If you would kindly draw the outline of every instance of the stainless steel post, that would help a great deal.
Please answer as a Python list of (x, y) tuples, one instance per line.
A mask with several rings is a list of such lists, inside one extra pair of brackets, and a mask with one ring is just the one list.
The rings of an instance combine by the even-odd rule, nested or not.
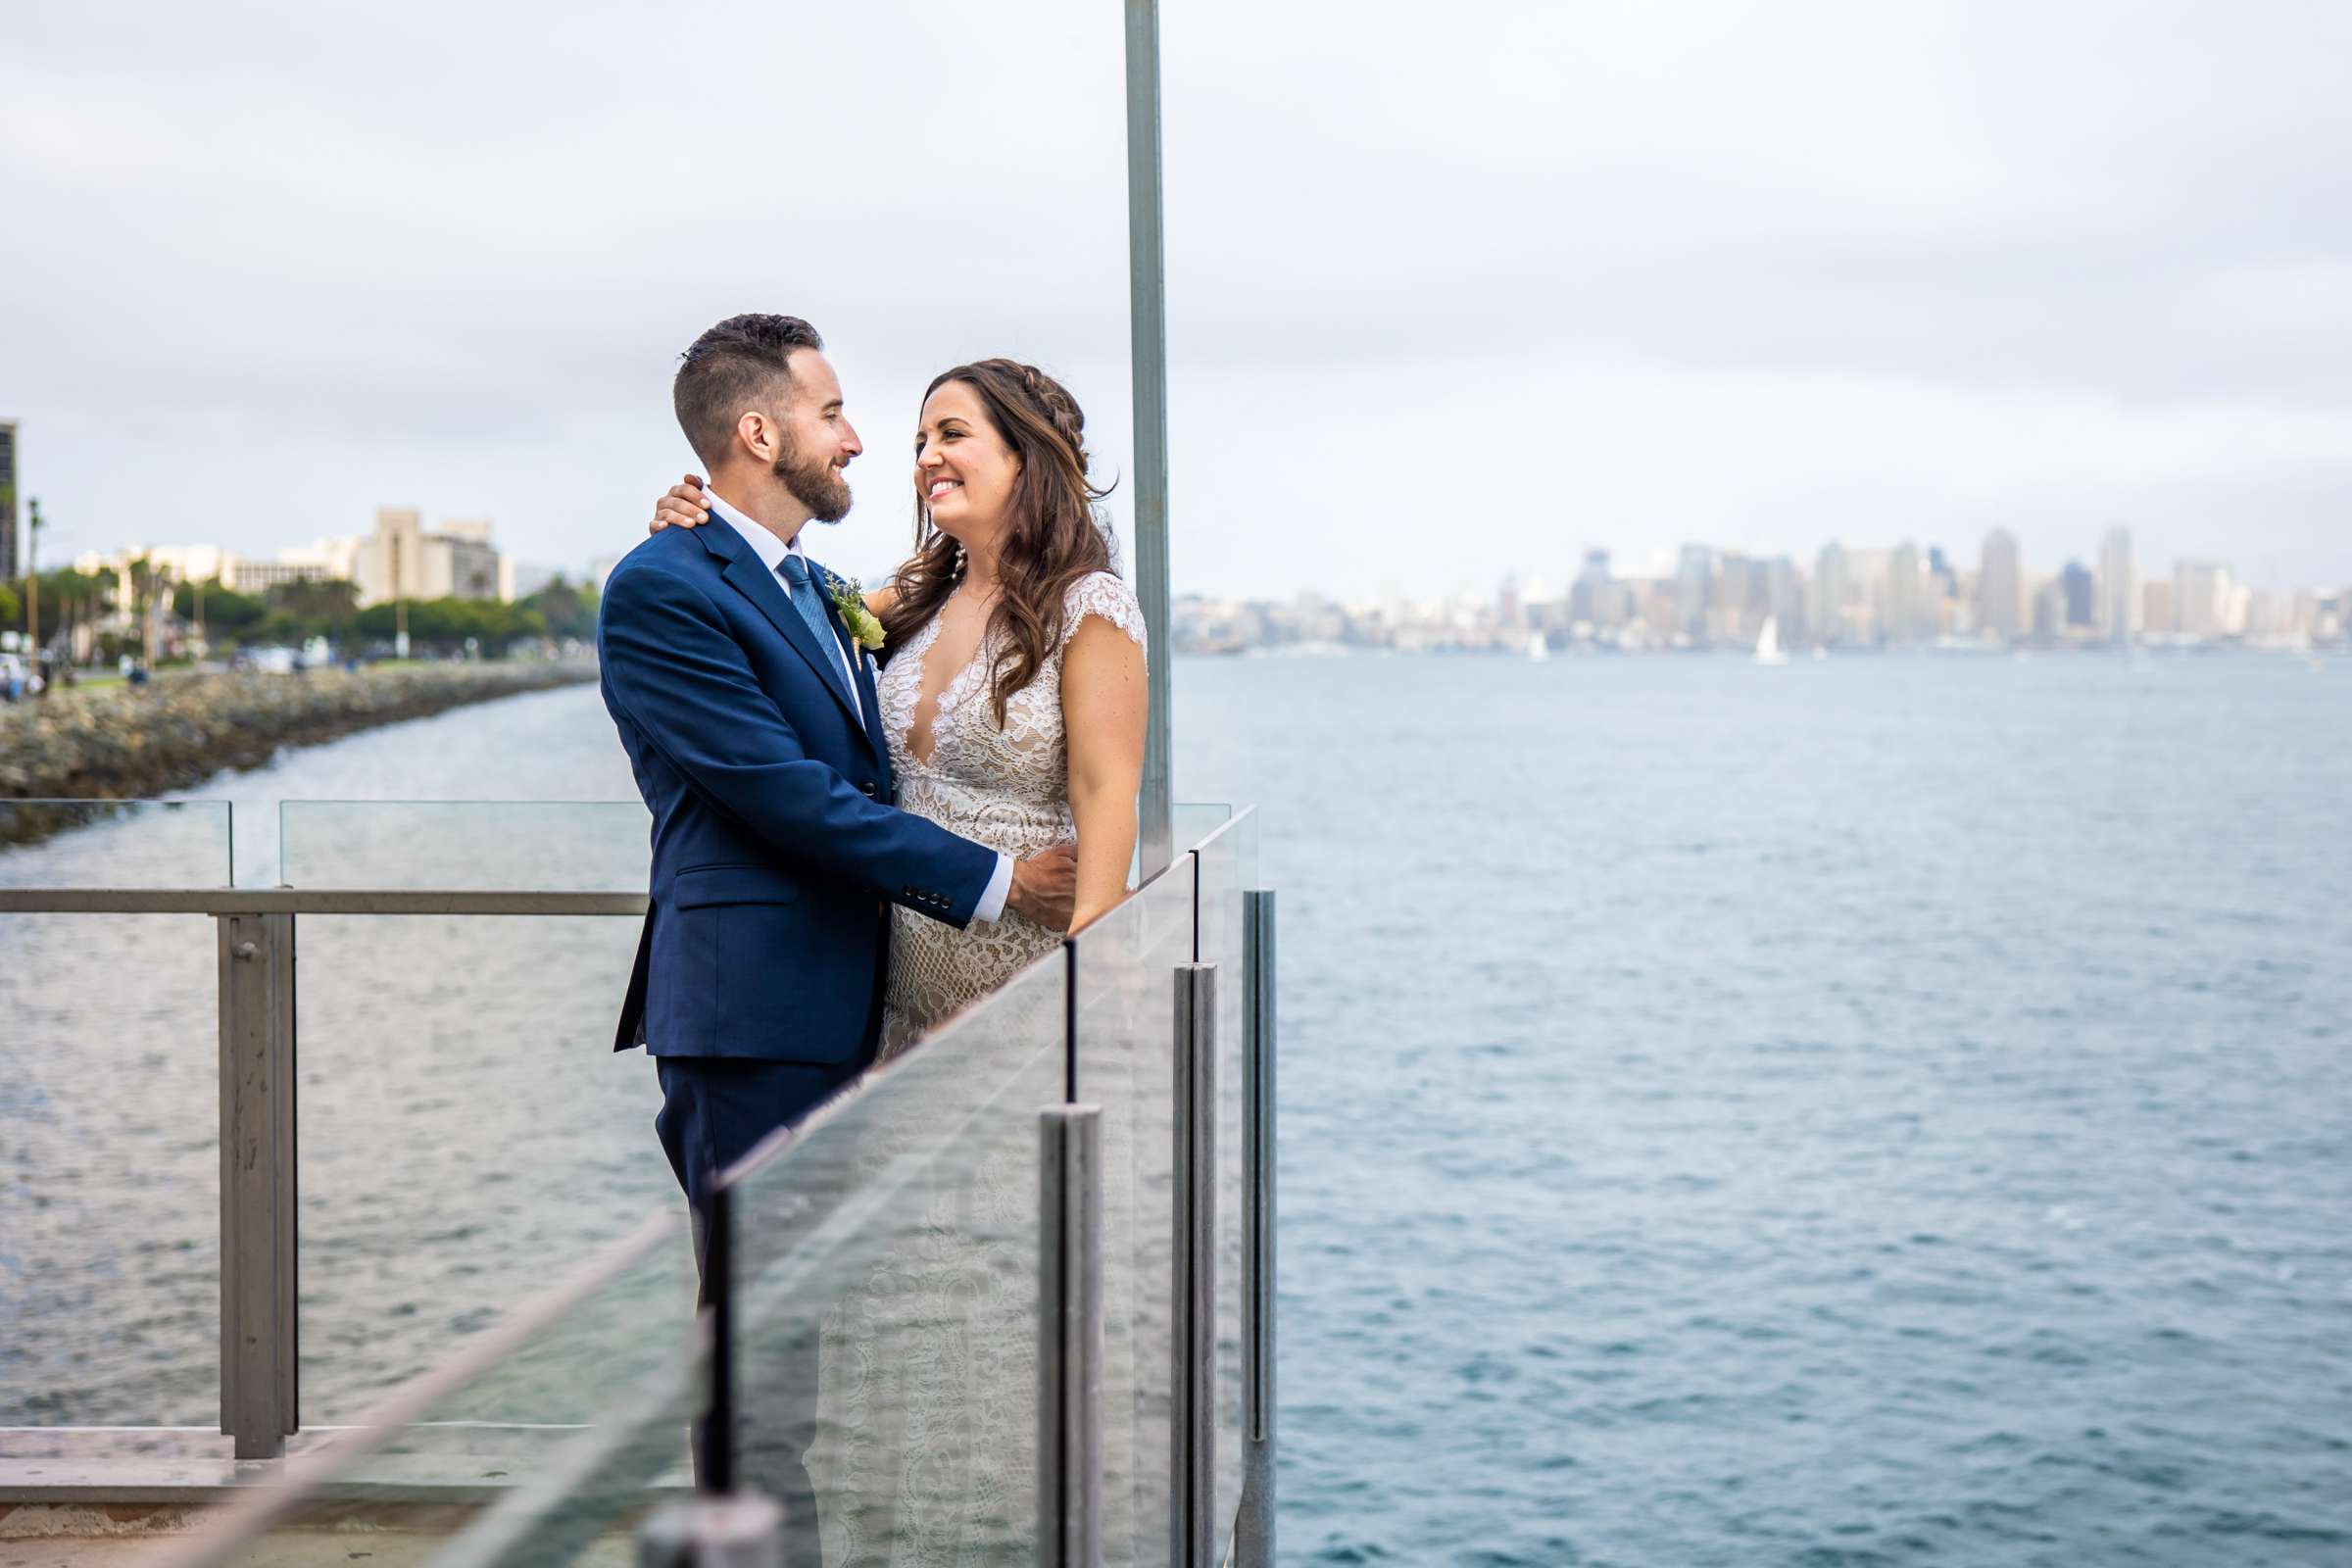
[(1214, 1510), (1214, 1312), (1216, 964), (1192, 963), (1175, 966), (1175, 1185), (1172, 1419), (1174, 1489), (1171, 1505), (1171, 1562), (1178, 1568), (1217, 1568)]
[(1157, 0), (1125, 0), (1125, 33), (1134, 455), (1133, 473), (1135, 584), (1147, 627), (1149, 649), (1147, 732), (1140, 799), (1141, 874), (1147, 880), (1168, 865), (1173, 856), (1169, 616), (1169, 478)]
[(298, 1424), (297, 1188), (294, 965), (296, 917), (289, 913), (219, 915), (220, 1314), (221, 1425), (240, 1459), (279, 1457)]
[(1245, 1244), (1244, 1383), (1248, 1399), (1243, 1497), (1236, 1529), (1236, 1568), (1271, 1568), (1276, 1554), (1275, 1416), (1275, 1371), (1276, 928), (1274, 892), (1251, 890), (1244, 892), (1245, 1019), (1244, 1067), (1245, 1205), (1250, 1226)]
[(1099, 1568), (1103, 1560), (1105, 1518), (1102, 1442), (1104, 1317), (1102, 1271), (1104, 1234), (1102, 1110), (1091, 1104), (1060, 1104), (1044, 1109), (1040, 1122), (1039, 1562), (1046, 1568)]

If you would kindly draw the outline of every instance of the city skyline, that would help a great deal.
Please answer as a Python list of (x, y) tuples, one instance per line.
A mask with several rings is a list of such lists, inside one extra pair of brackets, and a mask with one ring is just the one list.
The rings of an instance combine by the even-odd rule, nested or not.
[(1473, 594), (1395, 595), (1372, 601), (1301, 593), (1293, 599), (1180, 595), (1175, 620), (1179, 648), (1219, 653), (1286, 643), (1541, 652), (1586, 645), (1639, 652), (1729, 647), (1856, 648), (1933, 646), (1957, 648), (2241, 645), (2307, 649), (2352, 641), (2352, 579), (2280, 591), (2248, 585), (2226, 561), (2182, 556), (2166, 564), (2137, 559), (2130, 529), (2107, 529), (2093, 566), (2071, 557), (2050, 573), (2031, 570), (2015, 532), (1996, 527), (1984, 535), (1973, 565), (1939, 546), (1823, 544), (1808, 565), (1786, 554), (1763, 557), (1695, 543), (1624, 573), (1608, 550), (1590, 550), (1564, 588), (1536, 575), (1507, 574), (1489, 598)]

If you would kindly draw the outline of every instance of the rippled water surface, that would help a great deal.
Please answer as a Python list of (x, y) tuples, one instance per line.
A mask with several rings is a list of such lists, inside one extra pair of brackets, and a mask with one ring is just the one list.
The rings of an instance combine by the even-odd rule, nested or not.
[[(1281, 1484), (1287, 1562), (1416, 1564), (2352, 1564), (2352, 667), (2269, 660), (1839, 660), (1780, 669), (1701, 658), (1636, 661), (1257, 660), (1179, 665), (1179, 793), (1260, 803), (1264, 876), (1280, 890), (1283, 977)], [(623, 922), (499, 921), (497, 939), (357, 919), (303, 928), (305, 1420), (343, 1415), (671, 1193), (646, 1125), (656, 1098), (643, 1060), (604, 1050), (633, 934)], [(209, 1421), (213, 1395), (212, 932), (197, 918), (9, 920), (0, 1070), (1, 1423)], [(241, 879), (275, 874), (262, 803), (289, 798), (628, 798), (628, 775), (592, 689), (522, 698), (307, 751), (211, 792), (238, 798)], [(126, 828), (52, 842), (44, 865), (130, 854)]]

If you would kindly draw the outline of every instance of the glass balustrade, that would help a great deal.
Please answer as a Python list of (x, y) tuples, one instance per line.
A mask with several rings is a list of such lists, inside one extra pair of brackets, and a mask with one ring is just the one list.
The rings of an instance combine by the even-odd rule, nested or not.
[[(213, 920), (194, 913), (0, 912), (0, 1322), (10, 1325), (0, 1362), (0, 1427), (209, 1427), (219, 1413), (219, 1121), (216, 1109), (219, 944)], [(225, 803), (0, 801), (0, 890), (219, 889), (229, 882), (232, 826)]]
[(1221, 1552), (1240, 1506), (1245, 1459), (1244, 1305), (1250, 1219), (1245, 1177), (1247, 1149), (1244, 1128), (1248, 1067), (1245, 1029), (1247, 993), (1243, 894), (1256, 884), (1254, 813), (1246, 811), (1216, 828), (1195, 851), (1199, 876), (1197, 961), (1216, 965), (1213, 1299), (1212, 1319), (1215, 1539)]
[(912, 1561), (943, 1541), (958, 1544), (957, 1563), (1009, 1565), (1036, 1561), (1041, 1112), (1064, 1100), (1066, 961), (1058, 949), (814, 1114), (795, 1136), (755, 1153), (729, 1179), (736, 1267), (737, 1469), (740, 1482), (785, 1502), (789, 1531), (820, 1530), (826, 1561)]
[[(691, 1488), (687, 1428), (710, 1396), (694, 1316), (695, 1247), (650, 1125), (660, 1093), (643, 1057), (610, 1051), (640, 922), (617, 914), (300, 914), (297, 977), (301, 1428), (284, 1461), (218, 1476), (270, 1479), (182, 1554), (189, 1563), (272, 1563), (357, 1530), (392, 1561), (556, 1563), (621, 1558), (649, 1506)], [(815, 1532), (827, 1560), (953, 1540), (968, 1564), (1032, 1562), (1038, 1554), (1041, 1113), (1070, 1098), (1102, 1107), (1103, 1539), (1112, 1564), (1164, 1560), (1185, 1448), (1171, 1429), (1182, 1380), (1176, 987), (1182, 965), (1215, 963), (1213, 1133), (1209, 1406), (1216, 1457), (1205, 1491), (1222, 1553), (1244, 1483), (1244, 892), (1256, 881), (1254, 816), (1186, 806), (1176, 863), (1090, 928), (872, 1072), (728, 1175), (734, 1411), (725, 1436), (738, 1483), (783, 1499), (792, 1530)], [(0, 1424), (219, 1427), (219, 937), (205, 914), (0, 914), (30, 970), (0, 964), (0, 998), (16, 1003), (0, 1064), (44, 1182), (1, 1192), (12, 1249), (39, 1266), (0, 1274), (11, 1319), (44, 1326)], [(289, 889), (637, 895), (643, 891), (645, 815), (636, 806), (288, 802), (279, 817), (279, 880)], [(106, 811), (0, 856), (0, 888), (221, 887), (232, 859), (225, 804)], [(586, 1258), (580, 1279), (534, 1298), (552, 1267)]]
[(694, 1270), (684, 1214), (673, 1209), (646, 1218), (559, 1287), (521, 1302), (500, 1326), (340, 1427), (264, 1485), (250, 1487), (203, 1535), (163, 1555), (175, 1568), (263, 1568), (368, 1553), (380, 1562), (545, 1564), (632, 1559), (634, 1527), (649, 1505), (691, 1491), (688, 1433), (706, 1388), (706, 1348), (695, 1310)]
[(277, 809), (280, 880), (290, 887), (644, 893), (648, 882), (651, 817), (638, 802), (359, 802), (286, 801)]
[(1175, 969), (1192, 960), (1195, 880), (1192, 857), (1181, 853), (1168, 870), (1072, 939), (1073, 1076), (1075, 1098), (1103, 1109), (1105, 1335), (1103, 1443), (1106, 1562), (1137, 1565), (1165, 1560), (1170, 1535), (1175, 1330), (1171, 1309), (1177, 1214), (1173, 1033)]

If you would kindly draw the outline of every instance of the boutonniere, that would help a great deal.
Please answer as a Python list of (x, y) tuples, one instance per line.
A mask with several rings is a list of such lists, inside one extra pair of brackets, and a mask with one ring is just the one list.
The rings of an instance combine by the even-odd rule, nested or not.
[(885, 633), (881, 623), (866, 606), (861, 586), (857, 580), (832, 577), (830, 583), (833, 604), (856, 642), (864, 649), (878, 652), (884, 645)]

